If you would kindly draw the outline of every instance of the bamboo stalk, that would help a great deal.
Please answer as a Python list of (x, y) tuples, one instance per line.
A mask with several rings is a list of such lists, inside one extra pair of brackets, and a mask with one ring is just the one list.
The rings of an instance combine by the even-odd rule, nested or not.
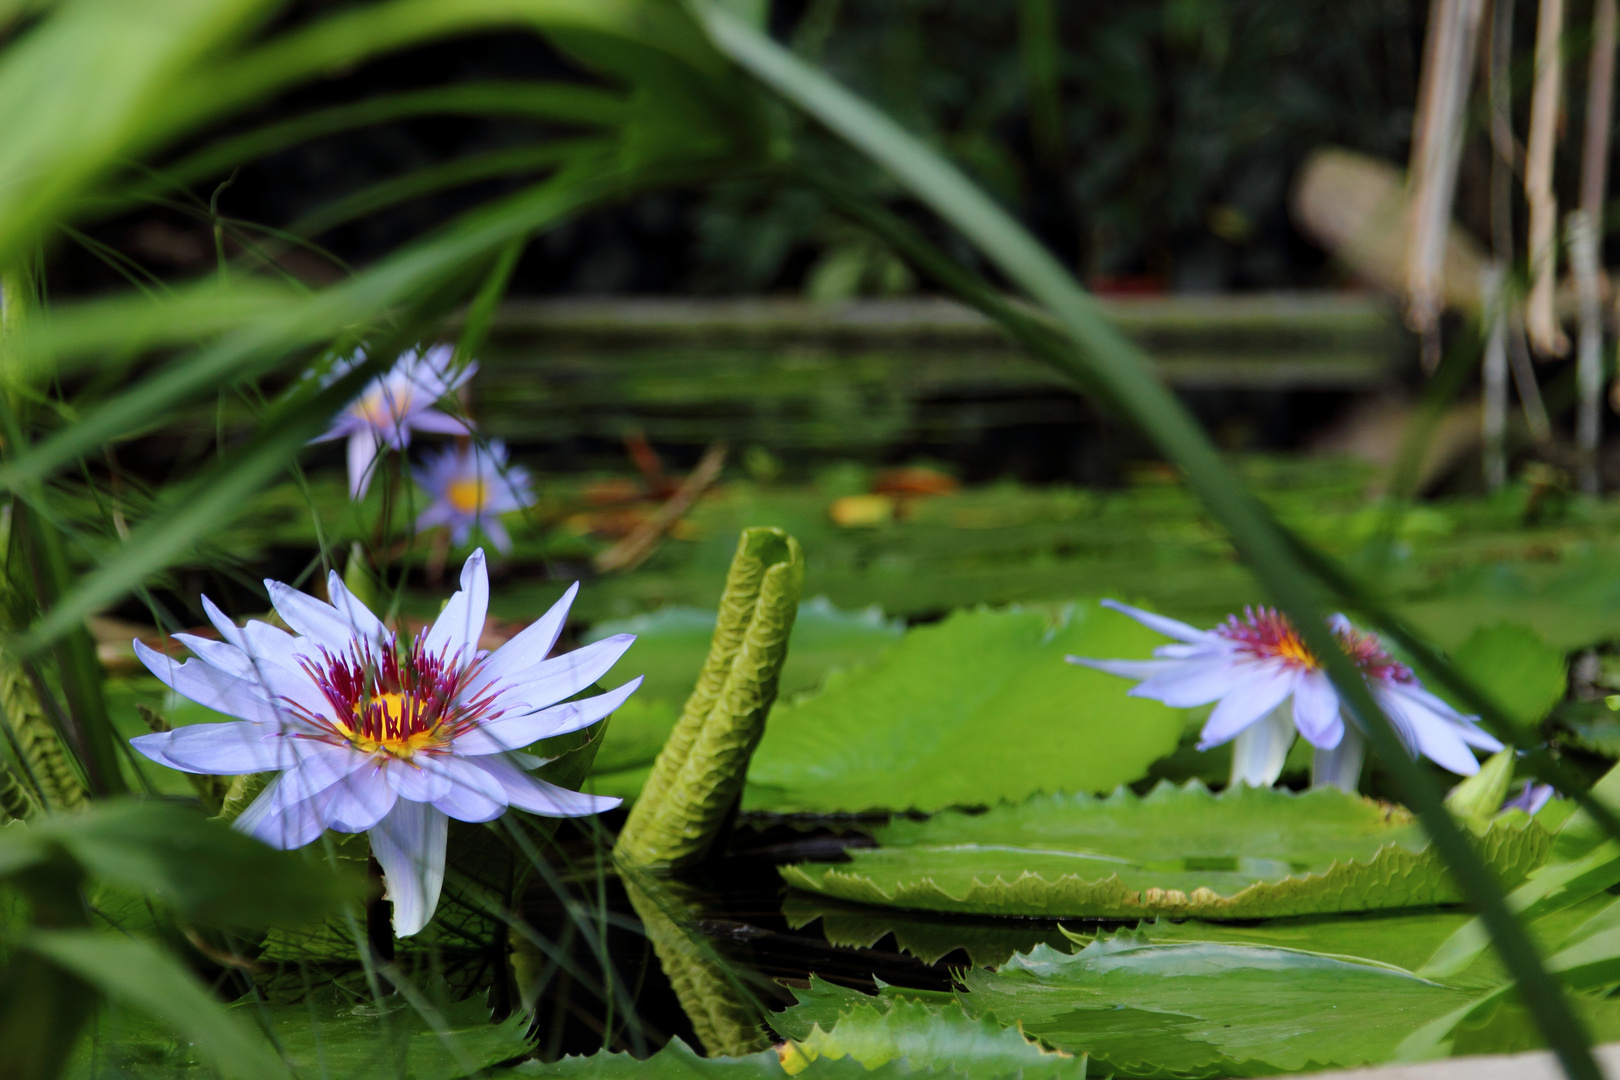
[(1482, 276), (1481, 289), (1487, 300), (1487, 332), (1482, 369), (1483, 394), (1482, 411), (1483, 470), (1488, 490), (1498, 490), (1507, 480), (1507, 465), (1505, 440), (1508, 397), (1507, 321), (1505, 313), (1504, 272), (1501, 263), (1489, 267)]
[(1616, 0), (1596, 0), (1593, 18), (1593, 39), (1588, 71), (1588, 90), (1583, 143), (1579, 217), (1571, 214), (1570, 232), (1581, 236), (1581, 244), (1571, 243), (1571, 258), (1579, 302), (1579, 319), (1577, 364), (1577, 437), (1579, 484), (1582, 490), (1596, 494), (1600, 486), (1597, 453), (1601, 437), (1601, 397), (1604, 378), (1602, 300), (1603, 286), (1599, 250), (1604, 229), (1603, 206), (1607, 183), (1616, 41)]
[[(1513, 188), (1515, 172), (1523, 167), (1523, 151), (1513, 135), (1511, 72), (1514, 0), (1495, 0), (1488, 77), (1491, 141), (1493, 148), (1491, 183), (1491, 239), (1493, 254), (1502, 274), (1500, 288), (1509, 289), (1515, 258), (1513, 219)], [(1505, 321), (1507, 358), (1519, 395), (1526, 426), (1534, 443), (1545, 444), (1551, 440), (1551, 424), (1541, 397), (1516, 297), (1510, 293), (1501, 297), (1498, 313)]]
[(1407, 222), (1408, 240), (1406, 263), (1407, 325), (1432, 340), (1443, 306), (1443, 264), (1462, 144), (1462, 124), (1472, 73), (1485, 0), (1432, 0), (1409, 174), (1411, 191)]
[(1564, 19), (1563, 0), (1540, 0), (1535, 51), (1535, 78), (1533, 87), (1524, 189), (1529, 208), (1529, 256), (1531, 283), (1525, 324), (1533, 350), (1544, 355), (1564, 356), (1570, 345), (1559, 324), (1555, 310), (1557, 205), (1552, 186), (1554, 154), (1559, 119), (1562, 75), (1561, 37)]

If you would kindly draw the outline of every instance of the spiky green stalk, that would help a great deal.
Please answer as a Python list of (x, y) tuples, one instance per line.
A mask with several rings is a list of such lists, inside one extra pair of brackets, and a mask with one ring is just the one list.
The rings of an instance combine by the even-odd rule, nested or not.
[(24, 770), (47, 807), (55, 811), (77, 810), (89, 805), (89, 793), (84, 781), (76, 770), (64, 743), (42, 707), (35, 686), (22, 667), (8, 655), (0, 652), (0, 713)]

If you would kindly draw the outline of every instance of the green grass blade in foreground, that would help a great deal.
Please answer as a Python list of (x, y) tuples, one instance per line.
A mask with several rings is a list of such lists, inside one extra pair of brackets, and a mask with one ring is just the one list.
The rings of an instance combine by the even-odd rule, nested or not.
[(0, 53), (0, 265), (10, 266), (25, 258), (70, 205), (140, 143), (176, 73), (246, 32), (272, 5), (265, 0), (173, 0), (160, 4), (65, 3), (58, 6)]
[(1186, 409), (1149, 371), (1140, 352), (1103, 317), (1095, 304), (1044, 249), (950, 164), (895, 123), (715, 4), (699, 3), (698, 10), (712, 38), (729, 57), (881, 165), (977, 245), (1003, 273), (1045, 306), (1079, 347), (1061, 366), (1071, 372), (1084, 370), (1107, 388), (1110, 399), (1183, 469), (1192, 487), (1226, 529), (1276, 603), (1295, 618), (1306, 644), (1321, 657), (1353, 720), (1363, 729), (1394, 780), (1397, 791), (1416, 812), (1440, 854), (1480, 912), (1509, 971), (1515, 976), (1542, 1032), (1573, 1080), (1600, 1080), (1583, 1025), (1544, 966), (1530, 938), (1507, 907), (1503, 891), (1444, 806), (1442, 794), (1407, 754), (1405, 747), (1321, 618), (1320, 588), (1263, 509), (1240, 485)]
[(620, 124), (629, 116), (625, 97), (606, 90), (570, 84), (519, 82), (488, 82), (440, 87), (388, 95), (325, 109), (216, 142), (163, 170), (159, 180), (134, 188), (129, 196), (138, 197), (208, 179), (238, 165), (305, 141), (396, 120), (439, 115), (496, 116), (555, 120), (596, 127)]
[(507, 148), (465, 156), (440, 165), (415, 169), (403, 175), (376, 184), (322, 206), (293, 223), (288, 229), (291, 234), (306, 237), (316, 237), (338, 226), (409, 200), (450, 188), (496, 178), (551, 170), (575, 158), (610, 151), (613, 144), (602, 138), (554, 140), (536, 145)]
[(11, 939), (14, 947), (31, 953), (68, 972), (123, 1006), (151, 1016), (195, 1045), (223, 1076), (237, 1080), (286, 1080), (291, 1074), (259, 1035), (225, 1010), (205, 987), (169, 955), (147, 941), (86, 930), (33, 930)]
[[(0, 466), (0, 488), (14, 489), (42, 479), (81, 455), (150, 424), (167, 409), (217, 388), (223, 382), (247, 379), (283, 364), (302, 350), (316, 346), (425, 293), (515, 237), (524, 236), (624, 190), (609, 163), (578, 163), (529, 190), (470, 214), (436, 236), (407, 248), (354, 278), (259, 318), (88, 411), (75, 423)], [(52, 373), (52, 357), (23, 336), (10, 354), (22, 376)], [(117, 328), (109, 323), (104, 329), (111, 336)]]
[(135, 529), (110, 557), (67, 592), (19, 639), (17, 653), (26, 658), (82, 624), (87, 616), (128, 592), (188, 550), (198, 539), (245, 509), (250, 495), (271, 481), (312, 437), (326, 428), (330, 417), (352, 398), (379, 365), (375, 360), (352, 371), (343, 378), (313, 395), (298, 394), (266, 418), (263, 434), (234, 454), (205, 480), (171, 495), (168, 506)]

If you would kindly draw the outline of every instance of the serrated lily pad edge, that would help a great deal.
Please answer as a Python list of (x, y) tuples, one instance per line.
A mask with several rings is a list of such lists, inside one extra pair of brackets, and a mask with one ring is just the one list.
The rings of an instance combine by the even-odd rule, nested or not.
[[(777, 868), (789, 886), (841, 899), (880, 906), (949, 913), (1020, 917), (1133, 919), (1158, 916), (1239, 919), (1386, 910), (1457, 903), (1464, 899), (1435, 854), (1428, 847), (1417, 851), (1390, 842), (1368, 859), (1337, 861), (1324, 871), (1254, 884), (1226, 897), (1206, 887), (1189, 892), (1163, 888), (1131, 889), (1115, 875), (1091, 882), (1069, 874), (1052, 881), (1030, 871), (1009, 882), (999, 874), (988, 882), (976, 877), (963, 895), (952, 895), (928, 876), (887, 891), (863, 873), (842, 871), (837, 865), (793, 864)], [(1549, 857), (1553, 837), (1522, 814), (1510, 814), (1494, 822), (1477, 840), (1483, 858), (1510, 889)]]

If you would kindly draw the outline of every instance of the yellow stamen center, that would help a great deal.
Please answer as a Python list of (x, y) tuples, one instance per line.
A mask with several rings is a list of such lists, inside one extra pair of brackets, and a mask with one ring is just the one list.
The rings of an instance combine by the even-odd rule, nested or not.
[(473, 478), (461, 478), (451, 481), (446, 487), (446, 499), (452, 508), (461, 513), (471, 514), (479, 511), (482, 507), (485, 496), (484, 482), (480, 476)]
[(410, 390), (403, 390), (394, 400), (382, 389), (377, 389), (363, 396), (356, 406), (357, 413), (368, 423), (374, 426), (382, 426), (407, 413), (410, 405)]
[(374, 754), (380, 753), (407, 760), (420, 750), (444, 742), (436, 726), (423, 730), (407, 731), (405, 697), (402, 693), (384, 692), (369, 698), (369, 708), (377, 713), (384, 733), (381, 739), (359, 733), (366, 725), (359, 723), (368, 707), (368, 702), (356, 705), (355, 722), (351, 725), (342, 725), (344, 735), (356, 749), (363, 753)]
[(1277, 656), (1287, 661), (1312, 669), (1318, 668), (1320, 664), (1317, 658), (1305, 645), (1298, 635), (1291, 630), (1279, 639), (1275, 647)]

